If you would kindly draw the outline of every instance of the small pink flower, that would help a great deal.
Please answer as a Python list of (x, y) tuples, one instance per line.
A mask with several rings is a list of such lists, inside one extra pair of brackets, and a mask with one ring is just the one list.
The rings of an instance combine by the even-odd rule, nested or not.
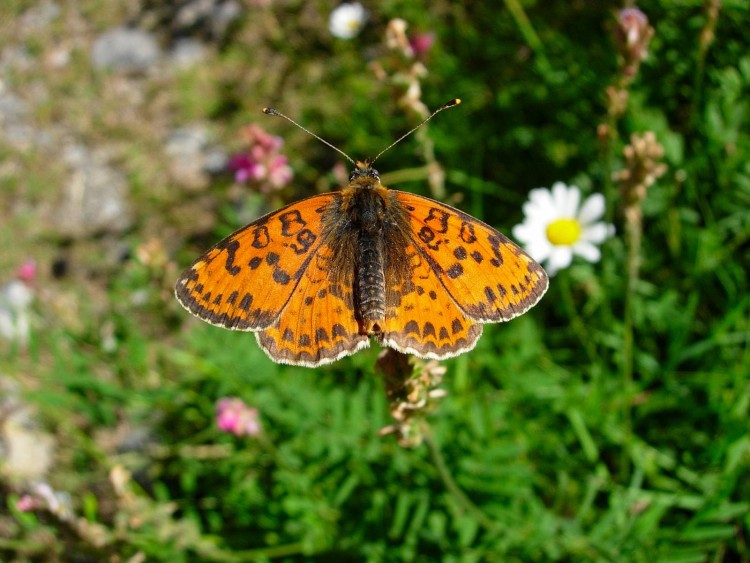
[(39, 500), (30, 495), (25, 494), (18, 500), (16, 506), (19, 511), (24, 512), (29, 512), (36, 509), (40, 507), (40, 503)]
[(417, 58), (422, 59), (426, 58), (435, 41), (435, 34), (431, 31), (426, 33), (421, 33), (413, 35), (409, 37), (409, 43), (414, 54)]
[(27, 283), (31, 283), (36, 276), (37, 270), (37, 265), (35, 260), (31, 259), (23, 263), (18, 269), (16, 274), (17, 278)]
[(257, 165), (251, 160), (248, 154), (244, 153), (238, 153), (230, 158), (227, 164), (227, 168), (234, 173), (235, 179), (236, 182), (241, 183), (246, 182), (249, 178), (251, 174), (251, 169)]
[(640, 9), (633, 7), (623, 9), (618, 12), (616, 26), (614, 30), (614, 36), (617, 47), (623, 62), (622, 71), (626, 77), (631, 78), (637, 73), (641, 62), (647, 58), (649, 44), (654, 34), (654, 29), (649, 24), (648, 18)]
[(257, 436), (261, 433), (261, 429), (258, 410), (245, 404), (241, 399), (234, 397), (227, 397), (219, 400), (217, 404), (217, 412), (216, 417), (217, 425), (221, 431), (232, 433), (238, 436)]
[(243, 129), (241, 135), (244, 141), (249, 145), (246, 150), (235, 155), (230, 159), (227, 165), (228, 169), (234, 173), (235, 182), (254, 184), (262, 193), (266, 193), (283, 188), (292, 180), (293, 173), (287, 162), (287, 158), (278, 153), (283, 144), (282, 138), (268, 134), (256, 124), (251, 124)]
[(24, 494), (18, 501), (16, 506), (19, 511), (26, 512), (34, 510), (45, 510), (50, 512), (65, 521), (70, 521), (74, 516), (72, 505), (71, 496), (66, 492), (56, 491), (47, 482), (40, 482), (35, 484), (31, 488), (31, 494)]
[(293, 176), (293, 172), (287, 163), (288, 161), (287, 157), (282, 155), (278, 155), (271, 161), (268, 176), (272, 186), (278, 189), (282, 188), (290, 182)]
[(271, 135), (265, 131), (258, 125), (253, 123), (245, 127), (242, 132), (242, 137), (248, 145), (261, 147), (266, 152), (274, 152), (279, 150), (283, 144), (283, 141), (280, 137)]
[(623, 36), (624, 41), (627, 47), (632, 48), (637, 47), (648, 27), (648, 18), (642, 11), (637, 8), (626, 8), (618, 11), (618, 25)]

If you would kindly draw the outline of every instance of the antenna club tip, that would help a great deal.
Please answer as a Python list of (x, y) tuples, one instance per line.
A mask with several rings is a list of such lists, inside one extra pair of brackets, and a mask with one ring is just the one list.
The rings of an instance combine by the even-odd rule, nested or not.
[(278, 113), (275, 109), (267, 107), (263, 107), (265, 108), (262, 108), (262, 112), (268, 115), (278, 115)]
[(459, 98), (454, 98), (443, 105), (441, 109), (453, 107), (461, 104), (462, 100)]

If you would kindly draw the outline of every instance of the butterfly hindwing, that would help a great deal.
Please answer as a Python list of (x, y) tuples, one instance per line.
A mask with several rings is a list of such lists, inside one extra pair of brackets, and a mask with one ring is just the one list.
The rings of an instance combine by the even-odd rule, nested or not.
[(548, 278), (544, 269), (519, 247), (495, 229), (463, 212), (425, 197), (398, 191), (395, 195), (408, 214), (414, 243), (439, 279), (440, 284), (470, 319), (480, 322), (506, 321), (522, 314), (538, 302), (548, 288)]
[(260, 345), (272, 359), (278, 362), (313, 367), (334, 361), (369, 346), (369, 336), (359, 334), (359, 325), (355, 316), (352, 291), (354, 272), (354, 261), (343, 262), (335, 260), (331, 246), (323, 243), (316, 251), (282, 314), (273, 326), (257, 333), (257, 339)]
[(482, 332), (482, 326), (469, 319), (442, 285), (439, 277), (431, 266), (428, 258), (411, 243), (405, 250), (405, 255), (409, 274), (406, 280), (391, 279), (386, 294), (386, 315), (381, 343), (403, 352), (416, 355), (420, 357), (438, 359), (449, 358), (472, 349)]

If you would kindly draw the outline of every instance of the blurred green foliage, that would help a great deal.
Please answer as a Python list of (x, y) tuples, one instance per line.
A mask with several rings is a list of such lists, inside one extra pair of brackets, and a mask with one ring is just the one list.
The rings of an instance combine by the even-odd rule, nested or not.
[[(192, 195), (172, 188), (152, 147), (159, 135), (143, 121), (116, 120), (117, 105), (77, 51), (62, 74), (46, 78), (59, 103), (36, 116), (42, 121), (71, 120), (85, 138), (127, 147), (119, 154), (131, 180), (139, 220), (122, 240), (132, 254), (120, 267), (107, 269), (90, 256), (82, 267), (102, 291), (92, 302), (77, 277), (50, 281), (77, 303), (74, 322), (56, 318), (39, 299), (35, 334), (28, 352), (2, 350), (0, 373), (16, 378), (57, 444), (51, 486), (70, 494), (74, 523), (44, 511), (20, 512), (16, 504), (28, 484), (1, 477), (0, 560), (116, 560), (523, 561), (748, 561), (750, 536), (750, 244), (750, 58), (745, 37), (750, 18), (745, 2), (722, 2), (713, 42), (701, 47), (710, 1), (641, 2), (656, 32), (608, 151), (603, 149), (596, 128), (607, 119), (606, 87), (617, 81), (618, 63), (611, 32), (619, 4), (606, 2), (433, 2), (391, 1), (368, 4), (370, 23), (354, 41), (334, 39), (325, 27), (332, 5), (324, 2), (244, 2), (241, 20), (205, 63), (164, 76), (148, 76), (139, 83), (172, 126), (205, 119), (232, 145), (239, 128), (251, 121), (282, 137), (297, 179), (274, 203), (294, 200), (331, 186), (336, 153), (285, 123), (260, 116), (259, 107), (274, 105), (357, 158), (374, 154), (416, 121), (397, 104), (398, 88), (377, 78), (370, 65), (393, 58), (382, 45), (387, 21), (404, 17), (411, 31), (435, 33), (421, 85), (426, 105), (432, 109), (456, 95), (465, 102), (430, 122), (427, 135), (446, 174), (446, 199), (506, 232), (518, 221), (529, 189), (562, 181), (579, 184), (586, 193), (605, 192), (618, 235), (606, 244), (601, 264), (576, 263), (553, 279), (548, 294), (534, 310), (506, 326), (488, 326), (475, 351), (445, 363), (447, 396), (432, 415), (425, 445), (409, 450), (377, 431), (391, 423), (381, 378), (374, 373), (375, 349), (315, 370), (271, 364), (250, 335), (220, 330), (191, 320), (174, 302), (170, 290), (179, 270), (212, 242), (237, 227), (239, 211), (224, 200), (229, 182), (218, 180), (210, 191), (216, 222), (209, 233), (186, 230), (177, 210)], [(632, 296), (633, 378), (623, 378), (627, 256), (620, 202), (611, 182), (631, 133), (649, 130), (665, 147), (668, 172), (649, 189), (645, 204), (640, 278)], [(215, 428), (215, 402), (223, 396), (238, 396), (259, 409), (264, 432), (257, 438), (236, 438)], [(387, 153), (377, 165), (383, 176), (416, 169), (399, 188), (429, 194), (418, 142), (412, 137)], [(7, 187), (11, 196), (45, 198), (38, 186), (49, 180), (31, 155), (23, 162), (29, 177)], [(136, 250), (153, 237), (162, 241), (170, 259), (153, 267), (138, 259)], [(96, 32), (118, 22), (126, 7), (96, 13)], [(23, 249), (47, 257), (56, 243), (37, 235)], [(23, 89), (33, 83), (34, 75), (8, 77), (9, 86)], [(130, 471), (119, 488), (111, 475), (114, 467)], [(27, 3), (11, 1), (8, 13), (20, 17)], [(38, 36), (31, 52), (44, 52), (46, 39)], [(49, 38), (65, 37), (64, 18)], [(117, 345), (101, 345), (104, 326)]]

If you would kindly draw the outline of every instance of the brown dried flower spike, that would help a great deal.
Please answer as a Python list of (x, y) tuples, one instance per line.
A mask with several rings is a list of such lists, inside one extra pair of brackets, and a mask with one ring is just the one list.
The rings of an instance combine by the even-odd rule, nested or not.
[(377, 369), (385, 376), (386, 393), (395, 423), (380, 430), (379, 435), (395, 434), (400, 444), (405, 447), (416, 447), (422, 443), (426, 427), (425, 416), (435, 408), (438, 400), (446, 395), (446, 391), (437, 388), (446, 372), (446, 367), (433, 360), (426, 361), (387, 348), (378, 356)]
[(639, 203), (645, 198), (647, 188), (666, 172), (667, 166), (660, 161), (664, 155), (664, 148), (657, 140), (655, 134), (651, 131), (647, 131), (643, 135), (633, 134), (631, 138), (631, 143), (623, 149), (625, 160), (625, 168), (615, 173), (614, 179), (620, 183), (622, 193), (626, 206)]

